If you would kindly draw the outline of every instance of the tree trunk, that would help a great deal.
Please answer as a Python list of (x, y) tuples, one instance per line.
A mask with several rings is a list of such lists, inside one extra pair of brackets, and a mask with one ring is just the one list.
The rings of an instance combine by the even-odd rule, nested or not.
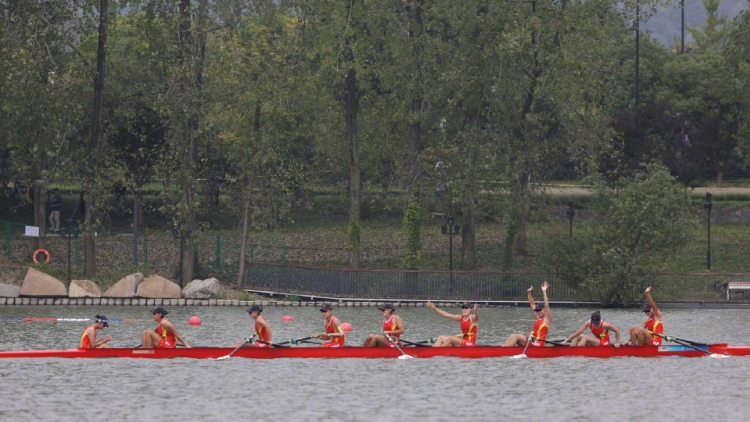
[(46, 226), (47, 222), (46, 215), (46, 188), (42, 186), (36, 186), (36, 184), (30, 188), (32, 188), (34, 197), (33, 208), (34, 212), (34, 222), (35, 226), (39, 227), (39, 236), (35, 240), (35, 249), (46, 248)]
[(414, 27), (418, 35), (410, 34), (415, 38), (414, 46), (415, 68), (414, 88), (415, 94), (412, 99), (411, 106), (411, 119), (409, 143), (410, 185), (418, 185), (421, 177), (421, 165), (420, 161), (421, 149), (421, 121), (422, 103), (421, 88), (422, 62), (420, 58), (422, 54), (423, 47), (421, 37), (424, 29), (422, 15), (423, 5), (425, 0), (414, 0)]
[(243, 282), (245, 273), (245, 260), (248, 240), (249, 224), (249, 214), (251, 202), (252, 189), (249, 182), (248, 182), (243, 190), (243, 199), (244, 201), (242, 227), (242, 234), (240, 248), (239, 266), (237, 280), (237, 288), (241, 290), (243, 286)]
[(85, 192), (85, 199), (86, 203), (84, 221), (84, 273), (86, 277), (93, 277), (96, 273), (96, 254), (94, 236), (94, 212), (96, 205), (94, 199), (95, 184), (100, 156), (103, 145), (102, 127), (103, 105), (108, 24), (108, 0), (100, 0), (97, 60), (97, 72), (95, 80), (93, 122), (90, 149), (91, 158), (88, 163)]
[(345, 80), (346, 91), (345, 100), (346, 140), (348, 150), (349, 170), (349, 198), (350, 202), (349, 213), (349, 240), (350, 256), (349, 263), (351, 268), (359, 268), (360, 262), (360, 233), (359, 228), (361, 197), (361, 171), (357, 135), (357, 116), (359, 107), (358, 98), (356, 73), (355, 69), (350, 69)]

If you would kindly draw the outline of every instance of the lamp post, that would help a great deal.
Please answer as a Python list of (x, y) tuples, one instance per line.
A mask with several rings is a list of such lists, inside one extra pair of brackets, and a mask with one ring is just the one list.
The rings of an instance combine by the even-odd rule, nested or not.
[(442, 233), (449, 235), (449, 260), (450, 282), (450, 291), (453, 292), (453, 278), (452, 255), (452, 243), (453, 235), (458, 234), (460, 230), (460, 225), (454, 225), (454, 216), (447, 216), (447, 225), (443, 225), (441, 228)]
[(684, 0), (681, 0), (681, 54), (685, 54), (685, 13)]
[(636, 18), (634, 24), (634, 28), (636, 33), (635, 37), (636, 45), (635, 80), (635, 105), (637, 109), (639, 103), (640, 81), (640, 31), (639, 27), (640, 13), (640, 5), (637, 0), (636, 7)]
[(132, 191), (133, 195), (133, 252), (133, 262), (136, 269), (138, 268), (138, 223), (138, 201), (139, 191), (133, 187)]
[(71, 274), (71, 238), (78, 237), (79, 231), (77, 228), (72, 228), (72, 223), (75, 221), (71, 218), (69, 218), (66, 223), (67, 223), (67, 227), (63, 227), (60, 232), (60, 236), (61, 236), (67, 239), (67, 262), (68, 266), (67, 277), (68, 281), (72, 281)]
[(708, 192), (706, 194), (706, 200), (705, 207), (707, 210), (707, 229), (708, 233), (707, 242), (707, 269), (710, 270), (711, 268), (711, 222), (712, 198), (712, 194)]
[(570, 200), (568, 209), (566, 211), (566, 215), (569, 220), (570, 236), (571, 239), (573, 236), (573, 219), (575, 215), (574, 202), (575, 201), (571, 201)]

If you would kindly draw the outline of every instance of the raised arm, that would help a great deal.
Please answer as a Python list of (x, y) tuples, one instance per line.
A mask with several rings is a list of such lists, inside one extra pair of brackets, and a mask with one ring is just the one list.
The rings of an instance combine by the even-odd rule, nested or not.
[(576, 338), (582, 334), (591, 323), (588, 319), (577, 331), (566, 338), (562, 343), (566, 343)]
[(431, 309), (433, 310), (440, 315), (455, 321), (460, 321), (462, 316), (458, 315), (454, 315), (444, 311), (438, 308), (433, 304), (431, 302), (427, 302), (426, 306)]
[(532, 284), (527, 290), (527, 295), (530, 306), (533, 311), (535, 308), (535, 302), (532, 295), (533, 288), (534, 288)]
[(471, 317), (472, 321), (472, 322), (476, 323), (478, 321), (479, 317), (478, 308), (479, 310), (479, 306), (476, 302), (473, 306), (473, 313)]
[(650, 294), (652, 287), (650, 286), (646, 288), (645, 293), (646, 298), (654, 313), (655, 318), (659, 321), (662, 321), (663, 317), (662, 313), (661, 312), (658, 308)]
[(552, 316), (547, 293), (547, 290), (549, 286), (548, 282), (545, 281), (542, 285), (541, 287), (543, 294), (545, 309), (546, 310), (545, 315), (546, 323), (548, 326), (551, 325), (552, 320)]

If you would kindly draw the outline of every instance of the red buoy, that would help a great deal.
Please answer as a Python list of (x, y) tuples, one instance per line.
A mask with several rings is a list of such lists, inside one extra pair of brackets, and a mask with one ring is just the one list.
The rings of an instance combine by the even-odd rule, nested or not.
[(349, 323), (345, 322), (341, 324), (341, 325), (344, 330), (348, 332), (352, 331), (353, 329), (352, 325)]
[(294, 322), (293, 317), (289, 316), (290, 315), (286, 315), (281, 318), (282, 323), (283, 322)]
[(189, 318), (188, 323), (191, 326), (198, 326), (202, 324), (202, 322), (200, 318), (196, 316), (193, 316)]

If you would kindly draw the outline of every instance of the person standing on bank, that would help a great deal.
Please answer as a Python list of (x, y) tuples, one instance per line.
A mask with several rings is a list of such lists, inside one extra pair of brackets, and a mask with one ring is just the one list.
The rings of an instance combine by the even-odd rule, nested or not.
[(63, 200), (60, 194), (59, 189), (55, 189), (51, 204), (51, 213), (49, 217), (49, 220), (53, 229), (58, 230), (60, 229), (60, 216), (61, 208)]
[[(617, 327), (602, 320), (599, 310), (592, 314), (590, 319), (585, 322), (577, 331), (566, 338), (563, 343), (571, 342), (571, 346), (608, 346), (612, 345), (616, 348), (620, 346), (620, 331)], [(611, 345), (609, 331), (614, 331), (616, 338), (615, 343)], [(586, 328), (590, 329), (593, 336), (582, 335)]]
[(476, 343), (478, 331), (478, 327), (477, 322), (479, 318), (478, 310), (479, 306), (476, 302), (473, 306), (468, 302), (465, 302), (460, 305), (461, 311), (461, 315), (451, 314), (439, 309), (431, 302), (427, 302), (426, 306), (441, 315), (452, 320), (459, 322), (462, 332), (462, 336), (456, 336), (440, 335), (436, 340), (433, 347), (474, 347)]
[[(386, 303), (378, 309), (383, 313), (383, 318), (382, 335), (374, 334), (369, 334), (364, 342), (363, 347), (395, 347), (397, 344), (400, 345), (400, 336), (405, 332), (404, 325), (400, 316), (394, 314), (395, 310), (393, 304), (390, 303)], [(389, 341), (389, 336), (393, 341), (394, 342)]]
[(256, 342), (252, 342), (250, 337), (233, 345), (234, 349), (244, 344), (244, 347), (269, 348), (272, 343), (272, 330), (270, 325), (264, 317), (260, 315), (262, 308), (260, 305), (254, 304), (246, 310), (251, 318), (255, 321), (254, 332), (258, 339)]
[(106, 327), (109, 327), (107, 317), (104, 315), (96, 315), (94, 324), (86, 328), (81, 337), (79, 348), (85, 349), (92, 348), (109, 348), (110, 346), (108, 342), (113, 338), (109, 336), (97, 340), (98, 331)]
[(153, 318), (158, 324), (155, 330), (145, 330), (142, 334), (142, 348), (176, 348), (178, 339), (186, 348), (192, 348), (180, 335), (170, 321), (166, 319), (167, 311), (160, 306), (151, 311)]
[(540, 286), (543, 293), (544, 303), (538, 303), (534, 301), (532, 294), (533, 286), (526, 290), (530, 306), (536, 314), (536, 320), (532, 330), (526, 337), (522, 334), (511, 334), (503, 346), (506, 347), (520, 346), (525, 347), (529, 337), (534, 337), (531, 346), (544, 346), (547, 335), (552, 321), (552, 317), (547, 292), (549, 285), (546, 281)]
[(653, 334), (659, 334), (663, 335), (664, 331), (663, 319), (663, 315), (656, 305), (650, 294), (652, 287), (650, 286), (645, 289), (645, 295), (647, 302), (643, 307), (643, 312), (646, 313), (647, 319), (641, 326), (632, 326), (630, 329), (630, 337), (629, 344), (634, 345), (645, 345), (660, 346), (662, 342), (662, 338)]

